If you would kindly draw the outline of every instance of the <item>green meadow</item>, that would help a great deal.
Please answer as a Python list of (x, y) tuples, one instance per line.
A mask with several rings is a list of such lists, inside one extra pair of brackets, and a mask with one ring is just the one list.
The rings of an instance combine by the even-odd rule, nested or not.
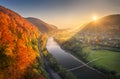
[(96, 67), (105, 69), (109, 71), (114, 71), (118, 73), (119, 75), (120, 73), (120, 52), (116, 52), (107, 50), (93, 50), (89, 47), (84, 47), (82, 51), (82, 53), (86, 55), (86, 59), (88, 62), (91, 61), (90, 64), (96, 66)]

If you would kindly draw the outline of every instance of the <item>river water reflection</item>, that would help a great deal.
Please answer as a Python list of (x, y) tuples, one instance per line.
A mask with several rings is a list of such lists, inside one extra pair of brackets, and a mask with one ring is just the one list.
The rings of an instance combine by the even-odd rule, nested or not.
[[(74, 68), (80, 66), (84, 65), (82, 64), (84, 63), (80, 63), (82, 62), (67, 52), (62, 49), (57, 43), (54, 39), (53, 37), (49, 37), (48, 41), (47, 42), (47, 46), (46, 44), (47, 49), (49, 52), (50, 53), (55, 57), (59, 64), (61, 64), (64, 68), (69, 69)], [(71, 72), (76, 76), (77, 76), (78, 79), (106, 79), (104, 76), (94, 70), (93, 70), (86, 66), (83, 67), (72, 71)]]

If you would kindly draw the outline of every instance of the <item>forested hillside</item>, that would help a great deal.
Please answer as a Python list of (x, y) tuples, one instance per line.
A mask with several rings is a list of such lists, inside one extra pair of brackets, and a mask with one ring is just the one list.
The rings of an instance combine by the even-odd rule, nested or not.
[(41, 34), (36, 27), (23, 18), (18, 14), (8, 9), (1, 6), (0, 7), (0, 79), (35, 79), (40, 78), (38, 79), (43, 79), (47, 78), (46, 73), (44, 70), (40, 56), (38, 49), (38, 40), (37, 40), (40, 35), (41, 37)]

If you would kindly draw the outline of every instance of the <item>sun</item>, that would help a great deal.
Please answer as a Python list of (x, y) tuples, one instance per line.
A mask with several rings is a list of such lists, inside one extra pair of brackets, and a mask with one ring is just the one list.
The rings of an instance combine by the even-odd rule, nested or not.
[(97, 16), (93, 16), (92, 19), (95, 21), (98, 19)]

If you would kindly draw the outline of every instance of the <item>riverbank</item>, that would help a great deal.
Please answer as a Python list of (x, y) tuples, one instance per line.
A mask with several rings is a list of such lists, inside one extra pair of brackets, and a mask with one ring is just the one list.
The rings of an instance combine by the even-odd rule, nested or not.
[(68, 71), (59, 64), (54, 56), (48, 52), (46, 48), (47, 37), (45, 34), (44, 38), (43, 36), (41, 41), (40, 41), (42, 45), (41, 54), (42, 58), (44, 62), (46, 71), (48, 72), (51, 79), (77, 79), (72, 73)]

